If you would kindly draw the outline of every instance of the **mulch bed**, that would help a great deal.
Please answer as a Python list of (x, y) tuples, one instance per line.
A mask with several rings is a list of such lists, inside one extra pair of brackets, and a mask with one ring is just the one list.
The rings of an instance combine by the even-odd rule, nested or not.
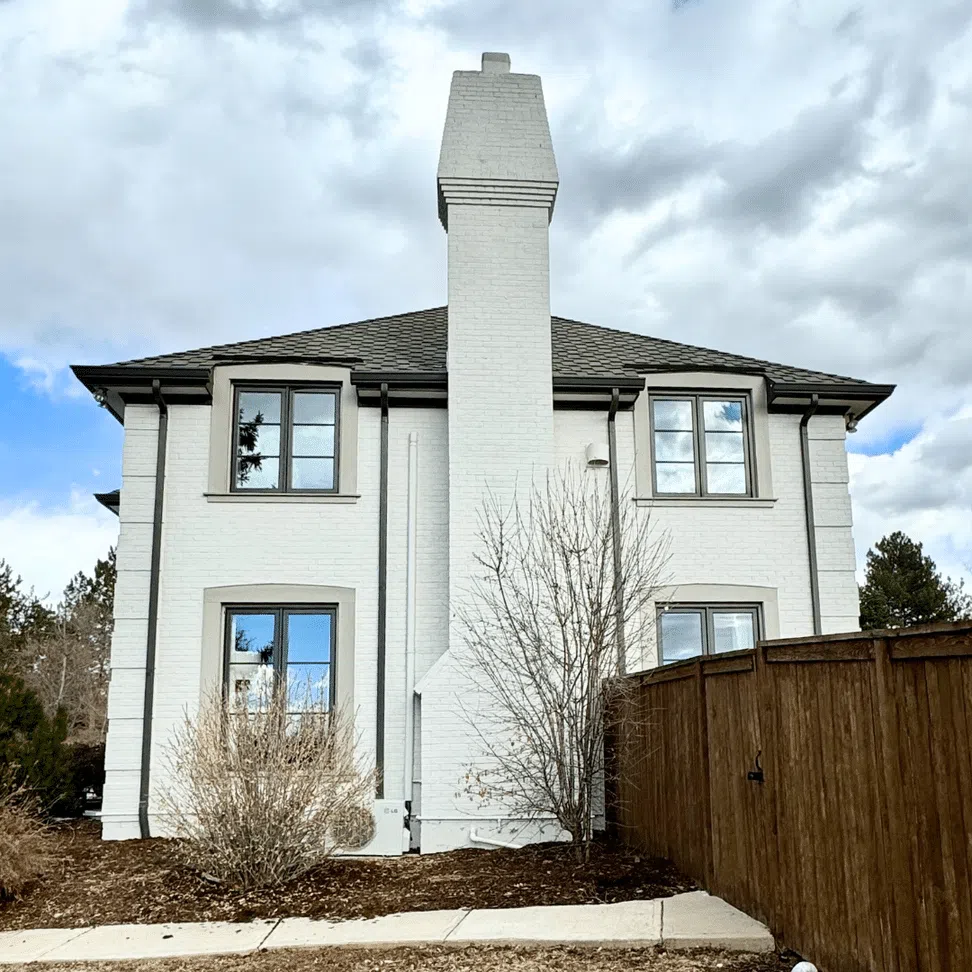
[(57, 828), (54, 838), (60, 862), (55, 870), (19, 900), (0, 904), (0, 930), (45, 927), (77, 927), (100, 924), (230, 920), (235, 921), (284, 917), (331, 919), (367, 918), (404, 911), (462, 908), (501, 908), (542, 905), (604, 903), (668, 896), (697, 888), (668, 862), (643, 856), (626, 848), (596, 843), (588, 863), (577, 863), (570, 848), (562, 844), (536, 845), (519, 849), (463, 849), (434, 855), (376, 859), (337, 858), (284, 887), (240, 892), (210, 883), (174, 862), (171, 842), (163, 840), (102, 842), (98, 823), (85, 821)]
[[(540, 948), (485, 945), (463, 947), (333, 948), (326, 951), (316, 950), (271, 951), (243, 956), (219, 956), (131, 962), (61, 964), (45, 966), (45, 972), (220, 972), (711, 972), (789, 972), (796, 959), (767, 955), (756, 956), (703, 950), (687, 953), (666, 952), (660, 949), (621, 949), (554, 947)], [(36, 966), (16, 966), (10, 972), (34, 970)]]

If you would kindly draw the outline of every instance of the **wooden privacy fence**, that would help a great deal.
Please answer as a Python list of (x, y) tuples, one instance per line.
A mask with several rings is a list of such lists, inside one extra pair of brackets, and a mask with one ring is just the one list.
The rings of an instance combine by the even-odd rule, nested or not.
[(685, 662), (626, 677), (612, 698), (609, 747), (612, 822), (628, 842), (670, 859), (707, 889), (767, 923), (777, 938), (830, 972), (957, 972), (972, 968), (972, 624), (962, 623), (887, 631), (765, 642), (756, 649)]

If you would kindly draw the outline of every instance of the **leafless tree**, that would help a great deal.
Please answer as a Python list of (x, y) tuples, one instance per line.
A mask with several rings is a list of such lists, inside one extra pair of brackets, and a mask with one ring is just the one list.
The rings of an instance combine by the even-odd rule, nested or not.
[(624, 691), (625, 658), (640, 659), (653, 622), (652, 603), (664, 578), (668, 554), (667, 536), (656, 534), (647, 511), (638, 511), (630, 497), (622, 500), (615, 514), (608, 486), (593, 475), (568, 470), (531, 489), (526, 500), (516, 495), (508, 505), (489, 494), (479, 514), (478, 574), (457, 613), (468, 652), (465, 668), (472, 683), (463, 708), (486, 758), (469, 776), (468, 790), (485, 801), (501, 803), (508, 814), (529, 817), (554, 817), (570, 835), (580, 858), (586, 858), (605, 781), (604, 749), (606, 729), (616, 739), (617, 727), (605, 726), (605, 691)]
[(26, 683), (37, 695), (46, 712), (51, 714), (63, 709), (68, 719), (68, 741), (74, 743), (98, 745), (104, 741), (107, 725), (107, 696), (109, 677), (111, 625), (106, 626), (103, 609), (93, 602), (83, 601), (72, 607), (70, 613), (62, 611), (58, 613), (49, 632), (42, 637), (30, 640), (23, 655), (26, 661), (23, 674)]
[(202, 706), (198, 718), (185, 720), (167, 747), (168, 764), (160, 799), (173, 836), (183, 838), (176, 846), (185, 864), (214, 879), (242, 889), (288, 882), (327, 859), (341, 846), (366, 844), (375, 826), (369, 809), (374, 790), (374, 776), (356, 755), (355, 737), (349, 716), (326, 709), (309, 694), (295, 707), (293, 694), (271, 688), (245, 712), (231, 711), (229, 704), (216, 697)]

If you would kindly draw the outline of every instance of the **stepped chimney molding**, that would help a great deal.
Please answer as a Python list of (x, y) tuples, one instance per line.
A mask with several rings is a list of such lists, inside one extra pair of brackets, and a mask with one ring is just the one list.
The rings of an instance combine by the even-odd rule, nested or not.
[(536, 75), (511, 73), (509, 54), (487, 52), (482, 55), (482, 71), (454, 71), (438, 169), (438, 194), (439, 216), (444, 228), (448, 231), (449, 206), (463, 204), (544, 208), (551, 220), (559, 181), (540, 78)]

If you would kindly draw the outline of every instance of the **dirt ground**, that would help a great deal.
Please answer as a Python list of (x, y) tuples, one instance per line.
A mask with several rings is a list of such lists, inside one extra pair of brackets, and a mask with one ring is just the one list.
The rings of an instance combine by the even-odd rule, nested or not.
[(434, 855), (379, 859), (335, 859), (285, 887), (241, 893), (206, 881), (174, 862), (171, 842), (165, 840), (101, 842), (99, 825), (91, 820), (60, 827), (54, 836), (59, 862), (55, 870), (18, 900), (0, 904), (0, 930), (46, 927), (80, 927), (93, 924), (142, 923), (296, 917), (331, 919), (367, 918), (404, 911), (462, 908), (491, 908), (563, 904), (605, 903), (668, 896), (696, 888), (667, 861), (640, 856), (629, 849), (597, 844), (588, 863), (578, 865), (569, 848), (561, 844), (537, 845), (516, 850), (460, 850)]
[[(706, 951), (677, 953), (654, 949), (589, 949), (558, 947), (543, 948), (491, 946), (435, 947), (382, 949), (340, 948), (325, 950), (294, 950), (265, 952), (252, 955), (105, 963), (45, 964), (43, 972), (319, 972), (493, 972), (658, 972), (789, 972), (796, 958), (785, 959), (775, 955), (758, 956)], [(7, 968), (28, 972), (28, 966), (20, 965)]]

